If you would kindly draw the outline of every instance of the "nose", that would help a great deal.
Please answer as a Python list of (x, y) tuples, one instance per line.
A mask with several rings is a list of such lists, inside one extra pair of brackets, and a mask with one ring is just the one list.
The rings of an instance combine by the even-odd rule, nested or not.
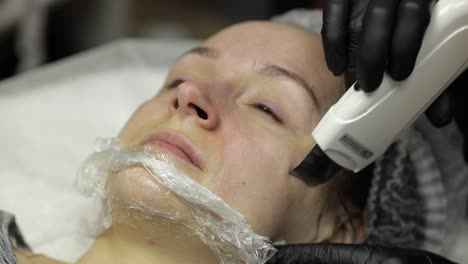
[(207, 84), (204, 84), (186, 81), (180, 84), (177, 88), (177, 92), (176, 96), (172, 101), (169, 107), (171, 112), (179, 112), (187, 117), (194, 118), (197, 124), (203, 128), (209, 130), (216, 128), (219, 122), (219, 116), (208, 93), (208, 89)]

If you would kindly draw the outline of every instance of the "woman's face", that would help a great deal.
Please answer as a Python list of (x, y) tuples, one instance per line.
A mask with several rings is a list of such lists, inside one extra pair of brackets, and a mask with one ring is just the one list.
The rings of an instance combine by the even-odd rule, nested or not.
[[(310, 135), (325, 109), (341, 92), (342, 80), (331, 76), (325, 65), (320, 38), (289, 26), (263, 22), (250, 22), (231, 27), (213, 36), (199, 47), (185, 54), (171, 68), (161, 92), (143, 104), (133, 115), (121, 132), (119, 137), (123, 147), (128, 148), (149, 144), (174, 157), (176, 166), (199, 183), (207, 187), (244, 216), (255, 232), (273, 239), (284, 238), (291, 235), (285, 233), (289, 225), (298, 224), (303, 218), (317, 215), (323, 204), (325, 186), (310, 188), (290, 173), (312, 147)], [(313, 220), (308, 219), (309, 226), (313, 226)]]

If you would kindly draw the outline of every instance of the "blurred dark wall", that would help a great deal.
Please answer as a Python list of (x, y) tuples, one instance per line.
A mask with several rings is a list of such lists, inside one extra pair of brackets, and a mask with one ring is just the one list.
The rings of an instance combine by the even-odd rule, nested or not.
[[(273, 15), (285, 12), (295, 8), (309, 8), (319, 5), (324, 0), (254, 0), (201, 0), (197, 1), (189, 0), (174, 0), (170, 1), (156, 0), (60, 0), (48, 10), (48, 16), (46, 25), (45, 42), (47, 62), (51, 62), (87, 49), (124, 37), (165, 38), (194, 38), (203, 39), (231, 24), (247, 20), (262, 19), (267, 19)], [(0, 32), (0, 79), (14, 75), (18, 62), (15, 46), (17, 26), (13, 25), (10, 29)]]
[(8, 29), (0, 34), (0, 80), (8, 77), (13, 75), (15, 71), (18, 62), (14, 48), (14, 44), (15, 38), (16, 26)]
[(223, 0), (217, 0), (216, 2), (217, 6), (223, 17), (226, 24), (231, 24), (243, 21), (250, 20), (268, 19), (275, 12), (274, 8), (274, 1), (268, 0), (254, 0), (256, 1), (246, 0), (229, 1)]
[(313, 6), (314, 2), (318, 2), (320, 1), (302, 0), (291, 0), (287, 1), (275, 0), (273, 5), (274, 9), (274, 14), (280, 14), (288, 11), (289, 10), (299, 8), (309, 8)]
[(46, 37), (47, 41), (47, 52), (50, 61), (53, 61), (96, 46), (128, 35), (129, 13), (127, 0), (68, 0), (60, 3), (51, 8), (49, 14)]

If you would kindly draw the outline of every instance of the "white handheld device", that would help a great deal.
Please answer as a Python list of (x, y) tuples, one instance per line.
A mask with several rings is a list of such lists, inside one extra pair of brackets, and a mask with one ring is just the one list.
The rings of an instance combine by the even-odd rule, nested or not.
[(355, 172), (359, 171), (381, 156), (384, 152), (408, 126), (412, 124), (430, 105), (468, 66), (468, 0), (440, 0), (434, 5), (430, 23), (426, 31), (413, 73), (406, 80), (398, 82), (385, 75), (382, 83), (376, 91), (368, 93), (350, 88), (335, 105), (333, 105), (317, 125), (312, 134), (321, 150), (332, 160), (340, 166)]

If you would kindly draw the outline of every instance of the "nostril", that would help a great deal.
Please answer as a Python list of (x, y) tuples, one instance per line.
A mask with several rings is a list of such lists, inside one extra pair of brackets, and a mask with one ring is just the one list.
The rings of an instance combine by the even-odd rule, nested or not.
[(177, 109), (179, 108), (179, 104), (178, 99), (175, 99), (173, 103), (174, 108)]
[(198, 116), (203, 119), (206, 120), (208, 119), (208, 116), (206, 112), (202, 109), (196, 105), (192, 103), (191, 104), (190, 102), (189, 107), (194, 107), (196, 109), (197, 113)]
[(207, 116), (206, 112), (199, 108), (197, 108), (197, 113), (199, 116), (201, 118), (205, 120), (209, 119), (208, 118), (208, 114)]

